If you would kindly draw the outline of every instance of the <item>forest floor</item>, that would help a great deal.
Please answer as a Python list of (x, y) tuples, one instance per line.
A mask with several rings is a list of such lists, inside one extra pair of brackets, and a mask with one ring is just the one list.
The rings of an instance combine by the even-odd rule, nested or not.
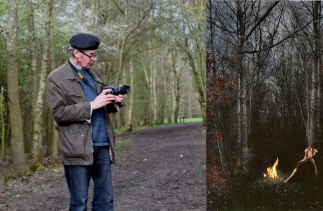
[[(322, 175), (323, 169), (323, 156), (318, 153), (314, 157), (317, 167), (319, 175), (318, 182), (303, 181), (301, 180), (292, 181), (286, 184), (282, 183), (292, 172), (296, 165), (304, 156), (304, 152), (299, 149), (295, 150), (290, 149), (285, 145), (274, 140), (255, 140), (255, 143), (251, 145), (252, 154), (247, 171), (233, 178), (228, 179), (229, 186), (227, 194), (221, 194), (214, 192), (208, 193), (207, 200), (207, 206), (208, 210), (292, 210), (323, 210), (323, 204), (322, 200), (323, 196), (323, 179)], [(267, 179), (262, 176), (267, 173), (267, 167), (272, 167), (278, 157), (279, 160), (277, 169), (278, 179)]]
[[(183, 123), (174, 125), (165, 125), (153, 128), (127, 133), (117, 134), (117, 141), (131, 141), (131, 146), (119, 150), (123, 151), (117, 157), (117, 162), (119, 166), (112, 165), (112, 175), (114, 194), (114, 206), (116, 211), (163, 210), (193, 210), (198, 211), (206, 210), (206, 185), (205, 177), (206, 165), (205, 161), (206, 153), (206, 136), (205, 127), (201, 127), (201, 123)], [(4, 192), (1, 184), (0, 186), (0, 210), (11, 211), (18, 210), (29, 211), (68, 210), (69, 204), (69, 194), (62, 165), (54, 168), (48, 168), (44, 171), (39, 171), (22, 179), (23, 178), (11, 178), (8, 183), (8, 190)], [(88, 210), (90, 210), (93, 192), (93, 181), (90, 182), (88, 205)]]

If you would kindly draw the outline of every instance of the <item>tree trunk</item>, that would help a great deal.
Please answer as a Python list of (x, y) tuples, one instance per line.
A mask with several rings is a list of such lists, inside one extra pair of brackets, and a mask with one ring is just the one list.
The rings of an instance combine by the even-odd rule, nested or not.
[(318, 85), (317, 74), (319, 72), (320, 62), (319, 64), (320, 48), (320, 17), (319, 19), (320, 6), (321, 2), (320, 1), (316, 1), (314, 2), (313, 13), (313, 20), (314, 48), (312, 64), (312, 76), (311, 82), (312, 90), (311, 88), (310, 110), (310, 118), (308, 124), (309, 131), (308, 132), (308, 146), (313, 146), (313, 145), (316, 141), (316, 137), (315, 137), (317, 130), (316, 118), (317, 112), (317, 98), (318, 100), (317, 89)]
[[(120, 52), (119, 69), (118, 67), (116, 86), (119, 86), (120, 81), (120, 77), (122, 69), (123, 56), (125, 40), (126, 34), (126, 30), (125, 30), (123, 35), (121, 47)], [(116, 114), (117, 127), (115, 128), (120, 129), (121, 127), (121, 114), (122, 113), (118, 112)], [(125, 13), (124, 24), (126, 24), (127, 23), (128, 13), (127, 5), (125, 9)]]
[(38, 85), (39, 77), (37, 69), (37, 62), (36, 45), (35, 41), (36, 41), (34, 25), (33, 6), (32, 0), (28, 0), (27, 2), (28, 12), (29, 13), (28, 18), (29, 25), (30, 41), (30, 45), (31, 65), (32, 85), (32, 92), (31, 90), (32, 96), (32, 111), (33, 121), (35, 118), (36, 107), (35, 106), (37, 99)]
[[(238, 49), (238, 71), (240, 75), (240, 83), (241, 87), (240, 94), (240, 100), (241, 106), (240, 121), (238, 121), (238, 127), (240, 128), (241, 132), (241, 136), (242, 162), (242, 166), (246, 166), (249, 155), (248, 148), (247, 121), (247, 112), (246, 108), (247, 104), (246, 97), (246, 90), (247, 86), (246, 79), (245, 66), (244, 68), (245, 58), (243, 52), (244, 51), (245, 33), (243, 14), (241, 2), (237, 0), (237, 8), (238, 28), (238, 32), (239, 38)], [(239, 137), (238, 140), (240, 139)]]
[(316, 104), (317, 98), (316, 87), (317, 82), (316, 73), (317, 72), (316, 67), (318, 66), (317, 64), (313, 64), (311, 80), (311, 84), (312, 86), (311, 90), (310, 107), (309, 117), (308, 126), (308, 146), (312, 146), (315, 140), (316, 124), (315, 118), (316, 116)]
[[(170, 115), (172, 115), (173, 107), (173, 95), (172, 92), (169, 96), (170, 100), (169, 103), (170, 101), (169, 108)], [(174, 85), (174, 80), (173, 82), (173, 87)]]
[[(198, 42), (193, 42), (195, 43), (193, 49), (194, 50), (190, 52), (190, 48), (188, 43), (187, 38), (185, 38), (185, 42), (186, 50), (185, 50), (189, 58), (189, 63), (192, 69), (192, 72), (195, 79), (195, 85), (198, 91), (199, 95), (199, 100), (200, 106), (203, 122), (203, 126), (206, 126), (206, 92), (205, 90), (206, 86), (206, 82), (205, 78), (206, 74), (206, 57), (205, 48)], [(188, 15), (184, 15), (190, 34), (196, 39), (194, 40), (199, 40), (196, 32), (198, 31), (198, 33), (206, 28), (205, 27), (204, 22), (203, 25), (199, 22), (193, 26), (188, 19)], [(197, 57), (196, 62), (191, 54), (197, 55), (199, 56), (194, 56), (196, 59)], [(183, 27), (184, 25), (186, 23), (183, 23)], [(193, 30), (194, 28), (195, 26), (195, 30)], [(201, 7), (202, 9), (202, 4)]]
[(7, 41), (7, 64), (8, 96), (8, 103), (10, 116), (11, 132), (11, 149), (12, 153), (13, 167), (15, 174), (20, 175), (24, 173), (25, 165), (25, 155), (24, 146), (23, 127), (21, 113), (19, 93), (18, 72), (18, 59), (17, 55), (18, 43), (18, 31), (17, 27), (18, 23), (17, 21), (18, 19), (17, 14), (18, 10), (17, 1), (15, 0), (8, 0), (7, 3), (8, 12), (7, 23), (8, 32)]
[[(53, 11), (54, 7), (54, 0), (53, 0), (51, 5), (50, 14), (50, 36), (49, 34), (50, 42), (50, 59), (51, 63), (50, 70), (52, 71), (56, 68), (55, 51), (55, 45), (54, 40), (55, 42), (54, 35), (54, 15)], [(51, 151), (51, 157), (55, 160), (59, 159), (58, 158), (58, 134), (55, 128), (56, 123), (52, 116), (50, 114), (51, 122), (52, 122), (51, 127), (52, 132)], [(82, 7), (83, 5), (83, 1), (81, 1)]]
[[(116, 85), (117, 86), (119, 86), (121, 71), (122, 67), (123, 57), (125, 41), (126, 33), (126, 29), (124, 29), (123, 34), (121, 46), (119, 60), (119, 65), (116, 80), (117, 78)], [(123, 24), (126, 24), (127, 22), (128, 14), (128, 10), (126, 5), (124, 17), (124, 20)]]
[(180, 72), (177, 72), (176, 69), (176, 59), (174, 53), (175, 55), (174, 49), (171, 54), (172, 64), (172, 68), (174, 75), (174, 84), (175, 102), (176, 103), (175, 106), (174, 119), (174, 123), (178, 123), (179, 106), (180, 100)]
[(305, 92), (306, 99), (306, 103), (307, 115), (306, 132), (306, 143), (308, 147), (309, 145), (309, 141), (308, 143), (309, 137), (308, 138), (309, 134), (309, 128), (310, 112), (309, 101), (310, 97), (309, 92), (309, 80), (308, 78), (306, 69), (304, 67), (304, 70), (306, 78), (306, 94)]
[(165, 70), (165, 74), (166, 76), (164, 78), (164, 95), (165, 99), (166, 111), (167, 116), (168, 124), (172, 124), (172, 120), (169, 106), (169, 95), (167, 91), (168, 91), (167, 87), (169, 76), (169, 72)]
[(163, 89), (163, 83), (161, 83), (158, 90), (159, 90), (159, 102), (161, 102), (159, 113), (159, 121), (158, 121), (160, 125), (163, 124), (164, 124), (165, 114), (165, 110), (166, 106), (165, 97), (164, 99), (165, 95), (161, 93), (164, 91), (162, 91)]
[(150, 85), (149, 88), (149, 94), (148, 109), (148, 124), (149, 126), (153, 126), (153, 95), (152, 90)]
[(192, 110), (191, 106), (192, 108), (191, 104), (192, 92), (192, 88), (191, 84), (189, 84), (188, 93), (188, 102), (187, 113), (186, 118), (192, 118)]
[[(163, 67), (161, 71), (162, 72), (161, 77), (162, 80), (164, 80), (159, 83), (159, 89), (160, 93), (159, 98), (159, 102), (161, 102), (159, 118), (159, 124), (164, 124), (165, 115), (166, 105), (166, 100), (167, 96), (166, 93), (166, 89), (164, 81), (166, 76), (166, 71), (167, 73), (165, 66), (165, 60), (164, 58), (164, 63)], [(161, 94), (162, 93), (164, 94)]]
[(249, 120), (248, 129), (248, 136), (249, 138), (251, 134), (252, 118), (251, 119), (252, 112), (251, 114), (252, 110), (252, 101), (253, 87), (252, 82), (254, 78), (253, 69), (253, 65), (251, 68), (249, 65), (249, 75), (250, 73), (249, 81), (250, 86), (249, 91), (250, 89), (249, 94), (249, 100), (248, 117), (248, 122)]
[(132, 61), (132, 58), (130, 57), (129, 61), (130, 69), (129, 67), (130, 73), (129, 71), (130, 81), (130, 86), (132, 89), (128, 95), (128, 100), (129, 102), (127, 108), (128, 106), (128, 110), (127, 127), (127, 131), (132, 131), (132, 115), (133, 105), (134, 83), (134, 69)]
[(177, 76), (176, 79), (176, 95), (175, 93), (176, 99), (175, 109), (174, 118), (174, 122), (177, 123), (178, 123), (179, 108), (180, 102), (180, 77)]
[(241, 139), (243, 146), (243, 166), (246, 166), (248, 161), (249, 156), (248, 137), (248, 132), (247, 127), (248, 129), (247, 120), (247, 104), (246, 97), (247, 99), (246, 90), (246, 85), (247, 85), (246, 81), (246, 77), (243, 77), (242, 80), (242, 99), (241, 103), (242, 109), (242, 116), (241, 120), (242, 120), (241, 124), (242, 130), (242, 139)]
[(240, 75), (239, 73), (238, 76), (238, 80), (237, 97), (237, 124), (236, 128), (237, 134), (237, 141), (239, 146), (241, 143), (241, 129), (240, 125), (241, 119), (241, 105), (240, 107), (241, 103), (241, 85), (240, 80), (241, 82)]
[(146, 81), (147, 81), (149, 97), (148, 102), (148, 125), (151, 126), (153, 125), (152, 112), (152, 95), (151, 82), (152, 84), (151, 76), (152, 72), (151, 74), (151, 70), (150, 68), (150, 73), (148, 77), (148, 75), (146, 66), (143, 59), (142, 54), (141, 55), (142, 65), (144, 70)]
[[(321, 111), (320, 113), (321, 109), (320, 110), (321, 102), (321, 80), (320, 67), (316, 70), (318, 70), (317, 74), (318, 78), (318, 84), (317, 101), (317, 116), (316, 114), (317, 133), (316, 137), (320, 137), (321, 131), (320, 117)], [(320, 57), (320, 63), (321, 61), (321, 55)]]
[(45, 36), (44, 41), (43, 58), (42, 56), (41, 74), (39, 84), (39, 88), (38, 92), (36, 108), (36, 117), (35, 119), (33, 131), (32, 152), (33, 157), (31, 169), (34, 170), (34, 169), (37, 165), (37, 163), (40, 163), (42, 158), (41, 147), (42, 149), (42, 132), (43, 128), (42, 124), (43, 108), (44, 98), (43, 98), (45, 91), (47, 72), (48, 68), (49, 44), (49, 38), (50, 26), (49, 28), (50, 20), (50, 9), (52, 2), (52, 0), (47, 0), (47, 12), (46, 16), (45, 29), (47, 33), (47, 36)]
[(96, 18), (97, 13), (96, 8), (97, 0), (91, 0), (91, 34), (95, 34), (97, 25), (97, 16)]
[(5, 154), (6, 154), (5, 129), (4, 111), (4, 102), (3, 91), (3, 87), (1, 87), (0, 102), (0, 112), (1, 130), (1, 174), (3, 178), (4, 190), (6, 190), (7, 186), (7, 176), (5, 170)]
[(152, 72), (152, 84), (153, 100), (153, 119), (154, 123), (157, 123), (157, 106), (158, 108), (157, 99), (157, 95), (156, 84), (157, 80), (156, 67), (156, 51), (154, 48), (152, 51), (153, 54), (152, 59), (152, 64), (153, 64), (151, 72)]
[[(148, 85), (149, 93), (149, 126), (153, 126), (154, 121), (155, 109), (156, 109), (154, 105), (154, 90), (153, 85), (154, 85), (153, 81), (154, 75), (154, 63), (153, 61), (154, 59), (153, 52), (151, 39), (148, 44), (149, 48), (149, 69), (149, 79), (148, 77), (149, 83), (149, 87)], [(151, 38), (151, 31), (149, 31), (149, 38)], [(149, 24), (150, 20), (150, 18), (148, 21)]]
[[(200, 106), (203, 122), (203, 126), (207, 125), (206, 124), (206, 98), (204, 86), (205, 86), (201, 77), (203, 77), (199, 72), (199, 70), (197, 70), (196, 64), (194, 60), (193, 55), (187, 50), (186, 52), (188, 57), (190, 68), (191, 66), (193, 78), (194, 77), (196, 80), (194, 80), (195, 84), (195, 86), (199, 94), (199, 99), (198, 99)], [(186, 42), (186, 47), (188, 50), (189, 46), (189, 45), (187, 41)]]

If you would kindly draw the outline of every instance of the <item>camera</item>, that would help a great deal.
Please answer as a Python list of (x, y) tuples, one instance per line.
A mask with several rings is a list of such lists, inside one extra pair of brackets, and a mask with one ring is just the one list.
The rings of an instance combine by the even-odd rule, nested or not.
[(128, 94), (128, 93), (130, 90), (130, 86), (124, 85), (121, 86), (113, 88), (115, 87), (113, 86), (106, 86), (105, 89), (109, 89), (113, 90), (110, 92), (105, 93), (107, 94), (112, 94), (118, 96), (116, 95), (122, 94), (120, 95)]

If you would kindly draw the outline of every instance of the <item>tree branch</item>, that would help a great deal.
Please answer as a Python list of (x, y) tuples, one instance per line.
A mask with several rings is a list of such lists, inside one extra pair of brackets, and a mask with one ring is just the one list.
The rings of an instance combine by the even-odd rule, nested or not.
[(37, 5), (34, 7), (32, 11), (34, 11), (38, 6), (42, 4), (45, 0), (42, 1)]
[(262, 21), (268, 16), (271, 11), (279, 2), (280, 1), (275, 1), (275, 2), (267, 11), (263, 16), (256, 24), (251, 30), (248, 34), (245, 39), (246, 40), (250, 37), (253, 32)]
[(245, 51), (242, 53), (255, 53), (265, 51), (271, 48), (276, 46), (277, 45), (281, 43), (287, 39), (290, 38), (300, 31), (307, 27), (313, 20), (312, 20), (308, 23), (302, 28), (296, 31), (283, 39), (275, 44), (273, 44), (273, 45), (261, 50), (255, 51)]
[(116, 4), (115, 0), (113, 0), (113, 1), (122, 14), (124, 14), (124, 13), (117, 3)]
[(313, 15), (311, 11), (303, 1), (300, 2), (304, 5), (311, 15)]

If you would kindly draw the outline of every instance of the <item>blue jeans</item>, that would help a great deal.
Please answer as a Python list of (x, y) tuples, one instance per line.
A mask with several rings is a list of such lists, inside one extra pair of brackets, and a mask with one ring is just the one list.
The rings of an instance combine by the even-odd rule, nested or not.
[(94, 192), (92, 204), (92, 211), (113, 211), (113, 194), (111, 172), (111, 166), (109, 150), (109, 146), (101, 146), (95, 147), (94, 145), (94, 151), (93, 155), (94, 159), (94, 163), (89, 166), (64, 166), (65, 171), (65, 175), (71, 197), (70, 200), (70, 211), (87, 211), (87, 205), (88, 189), (91, 176), (94, 183)]

